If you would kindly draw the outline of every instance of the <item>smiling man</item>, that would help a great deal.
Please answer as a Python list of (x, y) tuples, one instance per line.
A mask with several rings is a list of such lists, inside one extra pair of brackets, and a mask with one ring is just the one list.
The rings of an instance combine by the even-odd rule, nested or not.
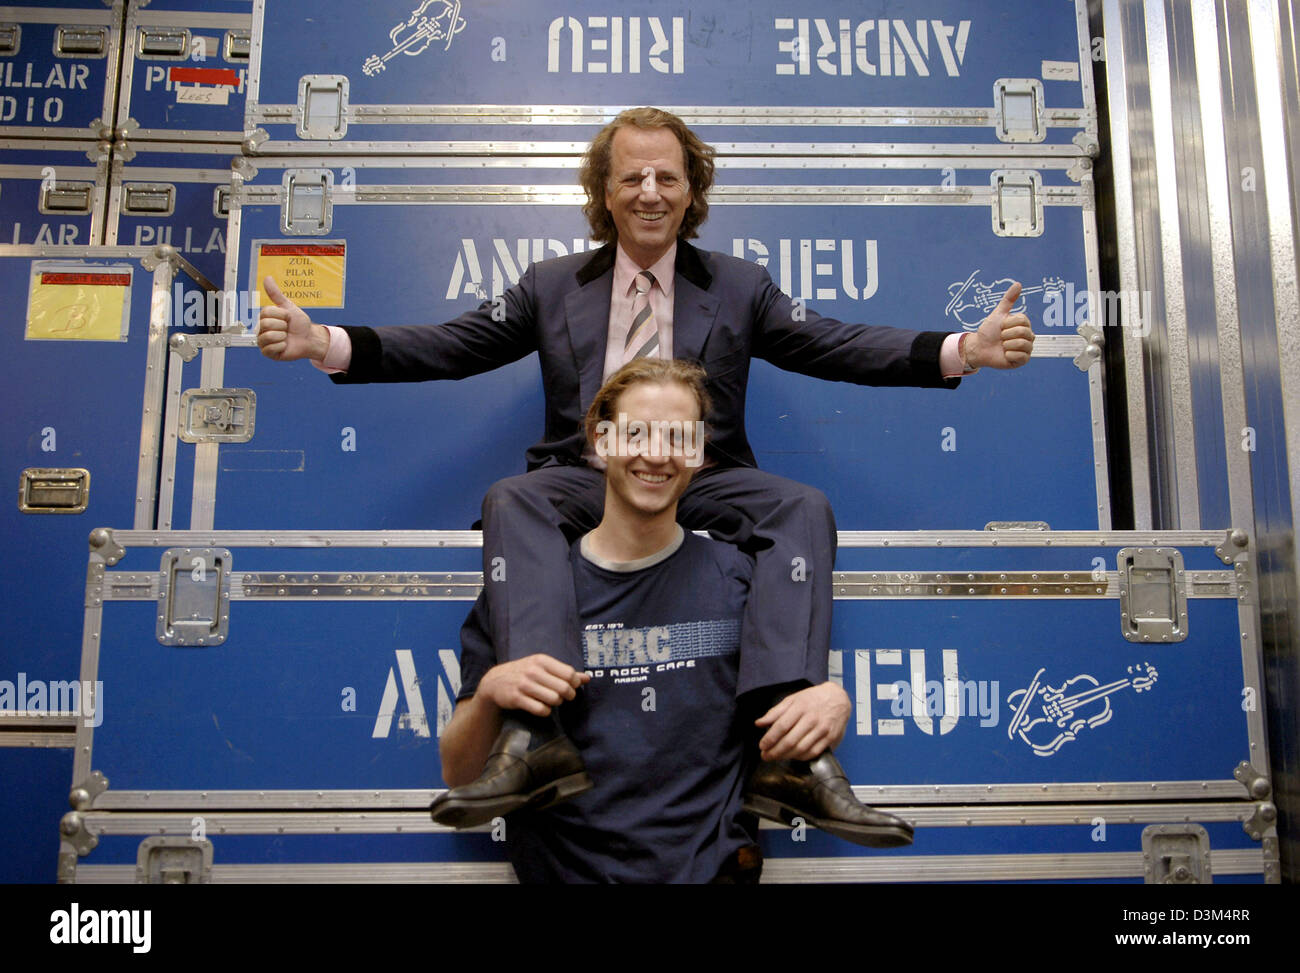
[[(439, 819), (451, 823), (479, 817), (484, 806), (496, 809), (496, 789), (470, 781), (515, 773), (523, 767), (522, 751), (497, 748), (505, 714), (522, 710), (544, 720), (556, 709), (565, 733), (551, 744), (552, 783), (533, 805), (506, 819), (507, 852), (522, 882), (757, 882), (762, 867), (752, 820), (742, 814), (742, 787), (754, 755), (737, 699), (741, 624), (750, 587), (752, 561), (733, 546), (687, 534), (677, 522), (677, 506), (701, 458), (689, 442), (700, 443), (708, 400), (702, 369), (687, 362), (641, 358), (621, 368), (598, 392), (585, 423), (588, 441), (605, 462), (603, 515), (598, 525), (572, 545), (570, 553), (581, 630), (579, 670), (543, 653), (497, 663), (481, 600), (463, 631), (462, 688), (455, 712), (440, 741), (444, 778), (456, 787), (434, 803)], [(815, 739), (791, 752), (810, 758), (843, 736), (848, 710), (845, 704)], [(543, 810), (538, 806), (564, 798), (572, 799)]]
[[(829, 660), (836, 525), (824, 493), (758, 469), (745, 432), (745, 400), (751, 358), (822, 379), (870, 385), (953, 389), (980, 366), (1011, 370), (1029, 361), (1034, 336), (1026, 316), (1011, 311), (1021, 289), (1015, 284), (975, 333), (960, 334), (838, 322), (794, 303), (759, 265), (690, 245), (708, 214), (714, 154), (677, 116), (652, 107), (625, 110), (592, 140), (580, 171), (592, 239), (606, 245), (596, 252), (536, 262), (501, 297), (442, 325), (324, 328), (283, 297), (269, 277), (265, 284), (274, 304), (263, 309), (258, 340), (264, 355), (281, 361), (309, 357), (339, 383), (463, 378), (538, 353), (546, 399), (545, 436), (527, 455), (529, 472), (494, 484), (483, 503), (485, 613), (497, 659), (506, 662), (544, 653), (574, 670), (582, 668), (575, 590), (567, 565), (571, 538), (596, 524), (604, 502), (603, 464), (582, 433), (583, 416), (606, 378), (637, 357), (682, 358), (703, 364), (712, 405), (705, 461), (677, 503), (680, 524), (742, 545), (757, 557), (741, 632), (738, 693), (766, 696), (769, 723), (759, 744), (764, 761), (750, 784), (751, 807), (780, 821), (797, 816), (862, 844), (895, 844), (911, 835), (857, 802), (831, 754), (809, 761), (793, 759), (793, 740), (813, 739), (840, 704), (824, 691)], [(566, 775), (567, 758), (552, 766), (549, 756), (563, 749), (550, 724), (506, 721), (499, 745), (522, 749), (522, 771), (484, 777), (474, 787), (495, 788), (500, 810), (520, 807)]]

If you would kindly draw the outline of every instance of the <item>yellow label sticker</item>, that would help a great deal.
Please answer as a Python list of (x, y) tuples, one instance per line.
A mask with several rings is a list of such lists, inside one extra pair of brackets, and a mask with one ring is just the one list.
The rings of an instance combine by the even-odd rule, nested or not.
[(346, 244), (342, 241), (324, 241), (309, 243), (276, 243), (259, 241), (255, 244), (256, 266), (256, 289), (262, 302), (270, 303), (261, 286), (266, 276), (270, 276), (288, 299), (303, 308), (343, 308), (346, 271)]
[(33, 263), (32, 268), (25, 337), (34, 340), (69, 340), (120, 341), (128, 338), (129, 306), (133, 268), (129, 265), (96, 266), (74, 263), (44, 261)]

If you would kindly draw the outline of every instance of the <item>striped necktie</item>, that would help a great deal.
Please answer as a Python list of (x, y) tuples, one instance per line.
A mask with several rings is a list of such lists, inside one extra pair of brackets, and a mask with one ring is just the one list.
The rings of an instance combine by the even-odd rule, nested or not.
[(623, 355), (622, 364), (626, 364), (637, 358), (654, 356), (658, 353), (659, 343), (657, 325), (649, 298), (651, 289), (656, 281), (652, 273), (643, 270), (637, 274), (634, 280), (636, 291), (632, 311), (632, 322), (628, 332)]

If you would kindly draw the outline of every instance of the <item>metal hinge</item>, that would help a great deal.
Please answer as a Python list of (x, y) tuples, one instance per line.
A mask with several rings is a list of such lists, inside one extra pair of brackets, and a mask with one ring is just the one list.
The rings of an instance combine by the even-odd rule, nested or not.
[(123, 215), (168, 216), (174, 212), (176, 192), (175, 186), (170, 184), (146, 183), (136, 183), (123, 186), (122, 211)]
[(1117, 554), (1120, 587), (1121, 627), (1125, 639), (1136, 642), (1179, 642), (1186, 639), (1188, 632), (1186, 584), (1182, 555), (1176, 548), (1123, 548)]
[(213, 857), (213, 844), (207, 839), (197, 841), (187, 837), (173, 836), (152, 836), (142, 841), (138, 849), (136, 876), (136, 884), (208, 884), (211, 880)]
[(61, 215), (85, 215), (91, 213), (94, 187), (92, 183), (52, 181), (41, 190), (37, 208), (42, 214)]
[(1226, 529), (1224, 540), (1215, 548), (1215, 553), (1223, 563), (1230, 565), (1234, 563), (1238, 555), (1248, 548), (1250, 539), (1248, 532), (1240, 528)]
[(98, 845), (98, 837), (85, 827), (84, 813), (92, 808), (94, 799), (108, 789), (109, 782), (99, 771), (92, 771), (89, 777), (70, 791), (69, 802), (73, 809), (63, 816), (59, 825), (61, 840), (57, 877), (60, 884), (74, 881), (77, 859), (90, 853)]
[(138, 56), (159, 59), (188, 59), (190, 55), (190, 31), (186, 28), (153, 26), (139, 28), (138, 37)]
[(84, 25), (60, 26), (56, 33), (54, 51), (56, 57), (85, 59), (106, 57), (109, 35), (107, 26)]
[(185, 443), (243, 443), (251, 440), (255, 428), (256, 394), (250, 389), (190, 389), (182, 393), (180, 401), (180, 423), (178, 431), (179, 438)]
[(991, 187), (993, 192), (992, 225), (994, 234), (1005, 237), (1040, 237), (1044, 230), (1041, 174), (1033, 170), (994, 170), (991, 176)]
[(1020, 79), (1002, 78), (994, 82), (994, 101), (996, 121), (996, 134), (1000, 141), (1017, 143), (1042, 142), (1045, 137), (1043, 86), (1039, 79)]
[(1243, 761), (1234, 769), (1233, 776), (1246, 787), (1251, 799), (1261, 801), (1270, 797), (1272, 793), (1270, 780), (1248, 761)]
[(1142, 832), (1142, 846), (1144, 862), (1144, 879), (1146, 884), (1212, 884), (1209, 838), (1205, 828), (1196, 824), (1148, 825)]
[(228, 549), (204, 548), (184, 548), (166, 550), (161, 558), (156, 632), (159, 643), (170, 646), (202, 646), (220, 644), (228, 637), (231, 555)]
[(90, 472), (83, 468), (29, 468), (20, 473), (19, 505), (20, 512), (35, 514), (81, 514), (87, 509), (90, 478)]
[(341, 75), (305, 75), (300, 80), (296, 113), (298, 137), (302, 139), (326, 139), (335, 140), (343, 138), (347, 130), (346, 113), (348, 109), (349, 79)]
[(1081, 371), (1087, 372), (1095, 362), (1100, 361), (1103, 351), (1104, 336), (1102, 330), (1090, 323), (1084, 323), (1077, 328), (1077, 332), (1085, 342), (1085, 347), (1073, 360), (1074, 365)]
[(287, 235), (323, 235), (332, 228), (332, 205), (333, 171), (328, 169), (290, 169), (284, 173), (283, 182), (284, 200), (282, 214), (281, 231)]

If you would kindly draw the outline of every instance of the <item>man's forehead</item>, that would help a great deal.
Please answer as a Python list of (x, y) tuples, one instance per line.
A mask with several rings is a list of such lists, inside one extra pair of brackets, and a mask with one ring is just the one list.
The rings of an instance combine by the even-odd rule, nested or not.
[(644, 166), (652, 163), (658, 168), (684, 169), (684, 149), (674, 133), (669, 128), (639, 129), (633, 126), (624, 126), (616, 131), (612, 143), (612, 164), (615, 169), (631, 168), (639, 172)]

